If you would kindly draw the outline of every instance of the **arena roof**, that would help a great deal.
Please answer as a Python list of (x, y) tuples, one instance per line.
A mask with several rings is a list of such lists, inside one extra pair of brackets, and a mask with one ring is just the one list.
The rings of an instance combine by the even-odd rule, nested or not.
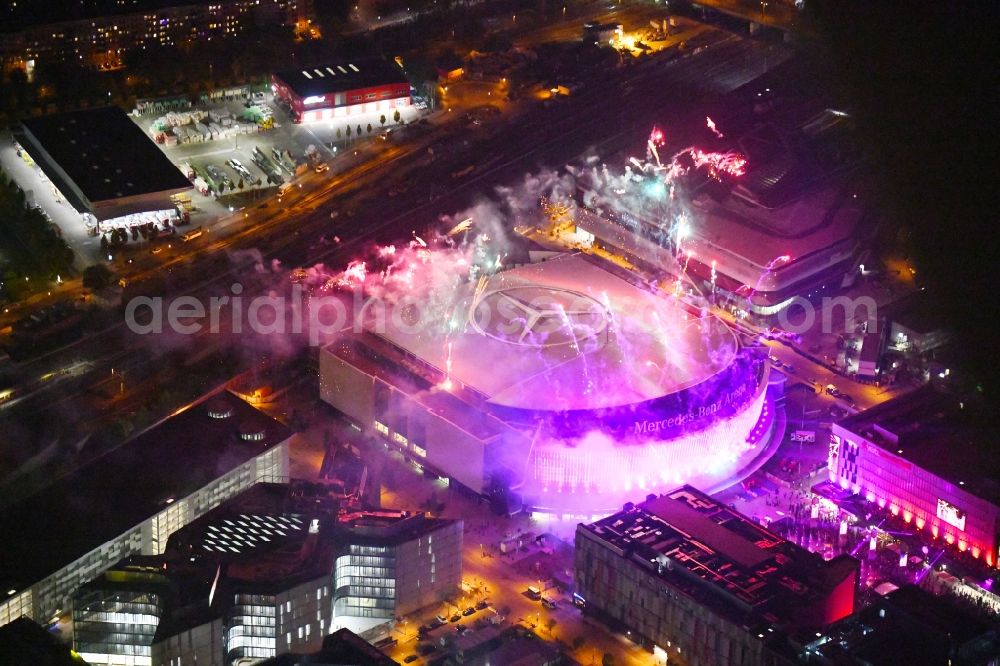
[(490, 276), (477, 292), (474, 284), (455, 296), (449, 326), (400, 327), (390, 322), (377, 328), (367, 321), (368, 330), (448, 375), (451, 379), (484, 395), (489, 404), (534, 410), (589, 410), (640, 403), (679, 391), (702, 382), (730, 366), (737, 352), (737, 341), (731, 330), (717, 318), (689, 312), (678, 300), (632, 284), (578, 255), (565, 255), (512, 269)]
[(383, 59), (369, 58), (295, 70), (288, 70), (274, 74), (302, 98), (373, 87), (382, 85), (407, 83), (408, 80), (400, 67)]
[(22, 123), (25, 135), (22, 144), (52, 181), (58, 185), (65, 180), (49, 160), (38, 154), (39, 147), (75, 185), (91, 204), (99, 202), (149, 194), (179, 191), (191, 188), (191, 184), (139, 127), (119, 107), (105, 107), (24, 119)]
[[(226, 391), (163, 421), (20, 503), (4, 509), (0, 516), (0, 589), (21, 589), (39, 581), (161, 511), (171, 501), (182, 498), (292, 436), (291, 430)], [(251, 431), (265, 435), (261, 440), (248, 441), (240, 435)]]

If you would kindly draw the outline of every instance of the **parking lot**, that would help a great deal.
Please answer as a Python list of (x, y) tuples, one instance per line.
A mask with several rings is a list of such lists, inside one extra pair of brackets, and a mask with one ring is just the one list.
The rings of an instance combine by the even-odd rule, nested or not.
[[(227, 192), (234, 192), (229, 183), (237, 185), (242, 182), (244, 187), (234, 191), (251, 193), (262, 189), (261, 196), (270, 196), (280, 183), (275, 182), (279, 177), (284, 183), (294, 179), (293, 171), (285, 167), (294, 164), (305, 165), (305, 154), (311, 145), (315, 148), (319, 161), (330, 164), (340, 155), (359, 146), (361, 142), (374, 139), (382, 128), (381, 114), (377, 112), (303, 124), (294, 124), (271, 94), (251, 103), (264, 111), (274, 124), (261, 125), (261, 130), (251, 133), (232, 133), (220, 138), (196, 139), (171, 145), (164, 143), (159, 144), (166, 156), (188, 175), (191, 169), (215, 191), (225, 188)], [(227, 202), (197, 191), (190, 196), (195, 207), (193, 224), (211, 224), (213, 220), (230, 212)], [(238, 122), (246, 117), (255, 117), (256, 113), (248, 113), (247, 103), (240, 99), (193, 105), (189, 112), (211, 113), (210, 117), (224, 116)], [(145, 133), (164, 114), (153, 113), (133, 117)], [(413, 122), (420, 112), (414, 107), (400, 109), (401, 122)], [(274, 168), (266, 171), (255, 163), (255, 151), (264, 158), (263, 163)], [(395, 124), (390, 113), (384, 127), (389, 128)], [(357, 136), (357, 126), (362, 128), (362, 139)], [(349, 124), (351, 128), (351, 138), (346, 137)], [(284, 165), (279, 160), (279, 156), (285, 156)], [(370, 124), (373, 133), (366, 133)], [(272, 177), (268, 183), (269, 170)]]
[[(187, 213), (187, 223), (178, 215), (165, 224), (158, 217), (153, 229), (139, 215), (101, 225), (100, 233), (88, 228), (85, 219), (53, 187), (44, 174), (26, 154), (20, 155), (9, 131), (0, 134), (0, 168), (24, 189), (30, 201), (42, 208), (58, 228), (75, 255), (75, 265), (78, 270), (107, 260), (110, 246), (148, 244), (162, 233), (180, 234), (192, 229), (212, 230), (226, 225), (224, 221), (240, 207), (274, 196), (282, 182), (290, 182), (309, 167), (305, 155), (310, 146), (314, 147), (316, 161), (331, 166), (331, 174), (338, 171), (339, 156), (356, 151), (368, 142), (376, 140), (383, 128), (382, 113), (375, 112), (306, 124), (294, 124), (269, 93), (249, 102), (259, 108), (249, 109), (244, 98), (218, 99), (193, 105), (188, 109), (177, 109), (170, 115), (163, 109), (130, 117), (154, 141), (157, 134), (173, 135), (171, 123), (163, 123), (168, 117), (175, 122), (183, 119), (183, 112), (193, 113), (181, 134), (189, 138), (185, 143), (178, 137), (175, 144), (159, 143), (160, 150), (186, 175), (197, 175), (196, 187), (176, 200), (180, 214)], [(221, 117), (231, 118), (231, 129), (239, 123), (241, 132), (200, 133), (193, 118), (205, 128)], [(415, 122), (424, 112), (412, 106), (399, 110), (402, 123)], [(396, 126), (392, 113), (387, 113), (384, 130)], [(262, 120), (262, 110), (272, 121), (254, 125), (251, 120)], [(123, 228), (125, 233), (113, 234), (111, 228)], [(217, 195), (224, 182), (225, 195)], [(362, 127), (362, 138), (358, 138), (357, 127)], [(348, 124), (351, 128), (351, 138), (347, 137)]]

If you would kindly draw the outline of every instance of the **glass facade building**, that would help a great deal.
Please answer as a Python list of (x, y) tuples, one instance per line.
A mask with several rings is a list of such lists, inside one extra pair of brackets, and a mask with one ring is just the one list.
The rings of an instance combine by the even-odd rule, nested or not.
[(81, 588), (73, 599), (72, 615), (74, 632), (74, 648), (89, 664), (105, 666), (152, 666), (151, 647), (156, 629), (163, 615), (164, 605), (163, 596), (154, 589), (167, 581), (163, 576), (153, 573), (146, 574), (138, 573), (115, 572)]
[(234, 664), (250, 663), (275, 656), (276, 648), (275, 597), (271, 595), (251, 594), (235, 594), (233, 603), (227, 611), (224, 631), (227, 663)]
[(394, 617), (396, 604), (395, 581), (396, 559), (394, 549), (387, 546), (351, 545), (348, 553), (337, 558), (334, 573), (333, 619), (335, 628), (349, 628), (357, 634)]

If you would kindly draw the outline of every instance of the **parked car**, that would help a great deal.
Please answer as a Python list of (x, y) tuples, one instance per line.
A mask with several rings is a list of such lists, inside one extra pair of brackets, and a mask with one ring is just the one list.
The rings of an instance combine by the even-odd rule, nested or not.
[(461, 619), (461, 615), (457, 613), (450, 617), (450, 622), (455, 623), (460, 621)]
[(467, 607), (462, 613), (463, 616), (467, 617), (472, 615), (476, 612), (475, 608), (471, 607)]

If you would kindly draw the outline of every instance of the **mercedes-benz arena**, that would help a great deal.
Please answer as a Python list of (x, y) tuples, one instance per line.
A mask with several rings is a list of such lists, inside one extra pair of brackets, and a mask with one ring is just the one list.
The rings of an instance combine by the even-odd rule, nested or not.
[(276, 97), (288, 105), (296, 122), (306, 122), (350, 116), (405, 107), (411, 104), (410, 85), (403, 71), (397, 64), (378, 59), (367, 59), (272, 74), (272, 89)]
[[(691, 309), (678, 300), (634, 284), (580, 254), (563, 256), (510, 269), (469, 284), (451, 295), (450, 316), (442, 327), (400, 325), (384, 319), (364, 322), (364, 330), (327, 346), (320, 355), (321, 396), (362, 430), (379, 437), (413, 461), (478, 493), (488, 492), (499, 478), (535, 509), (586, 516), (615, 507), (629, 494), (658, 491), (691, 480), (706, 488), (722, 487), (759, 454), (771, 431), (773, 409), (766, 398), (767, 364), (756, 350), (742, 347), (734, 334), (719, 318)], [(441, 294), (420, 294), (420, 298), (437, 299)]]

